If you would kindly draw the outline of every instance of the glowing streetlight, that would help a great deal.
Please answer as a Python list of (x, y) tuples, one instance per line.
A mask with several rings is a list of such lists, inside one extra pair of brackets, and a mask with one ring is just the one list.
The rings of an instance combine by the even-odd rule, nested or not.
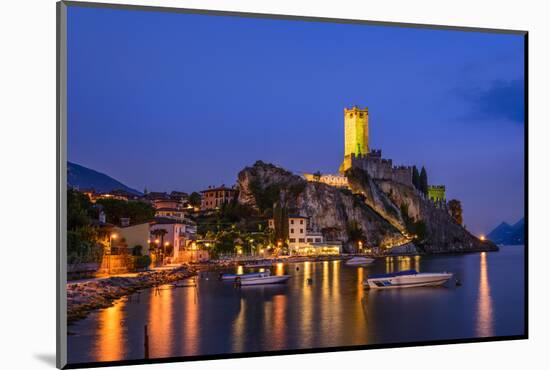
[(480, 238), (481, 241), (485, 241), (486, 239), (487, 238), (483, 235), (481, 235)]

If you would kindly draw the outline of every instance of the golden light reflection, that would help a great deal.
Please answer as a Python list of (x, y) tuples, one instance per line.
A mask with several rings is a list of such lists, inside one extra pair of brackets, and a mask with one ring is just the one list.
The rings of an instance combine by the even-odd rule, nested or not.
[(281, 295), (275, 295), (272, 300), (272, 302), (266, 302), (264, 305), (264, 326), (265, 328), (264, 333), (268, 338), (265, 340), (273, 345), (273, 349), (282, 349), (287, 344), (285, 318), (286, 320), (287, 298), (285, 294)]
[(363, 288), (364, 274), (364, 269), (363, 267), (359, 267), (357, 270), (357, 298), (358, 300), (362, 299), (364, 290)]
[[(299, 347), (306, 348), (313, 346), (314, 334), (313, 336), (315, 322), (313, 318), (314, 304), (312, 297), (312, 292), (315, 287), (314, 285), (308, 285), (307, 279), (311, 277), (311, 264), (309, 261), (304, 263), (304, 275), (302, 291), (303, 302), (300, 311), (300, 333), (302, 333), (298, 338)], [(323, 271), (323, 283), (326, 276), (324, 268)]]
[(392, 257), (386, 257), (385, 261), (386, 263), (386, 273), (390, 273), (394, 272), (394, 262)]
[(183, 298), (184, 302), (185, 314), (182, 321), (183, 343), (184, 349), (184, 353), (193, 354), (199, 354), (199, 337), (198, 332), (199, 328), (200, 312), (198, 302), (198, 291), (194, 288), (180, 290), (184, 296)]
[(411, 268), (411, 258), (408, 256), (402, 256), (404, 257), (399, 257), (398, 261), (399, 263), (399, 269), (400, 271), (405, 270), (410, 270)]
[(245, 352), (245, 337), (244, 333), (246, 333), (246, 301), (241, 298), (240, 301), (240, 310), (238, 315), (233, 323), (232, 331), (233, 333), (232, 337), (234, 338), (233, 345), (233, 352)]
[(415, 255), (417, 256), (414, 256), (414, 269), (418, 272), (420, 272), (420, 263), (421, 257), (419, 255)]
[(282, 263), (277, 263), (275, 269), (275, 275), (284, 275), (284, 264)]
[(98, 339), (96, 342), (96, 347), (97, 361), (111, 361), (124, 359), (125, 355), (126, 340), (123, 328), (124, 311), (125, 301), (118, 301), (115, 305), (99, 311), (98, 316), (99, 325), (98, 334)]
[(173, 299), (171, 290), (165, 290), (161, 288), (157, 291), (153, 288), (150, 295), (149, 312), (148, 327), (149, 325), (149, 353), (151, 358), (160, 357), (168, 357), (172, 355), (172, 332), (174, 327), (172, 309)]
[(237, 274), (243, 274), (244, 269), (242, 265), (239, 265), (237, 268)]
[(490, 286), (488, 276), (487, 256), (485, 251), (480, 254), (480, 278), (478, 300), (477, 330), (478, 336), (485, 337), (494, 336), (493, 323), (493, 315), (492, 300), (490, 292)]

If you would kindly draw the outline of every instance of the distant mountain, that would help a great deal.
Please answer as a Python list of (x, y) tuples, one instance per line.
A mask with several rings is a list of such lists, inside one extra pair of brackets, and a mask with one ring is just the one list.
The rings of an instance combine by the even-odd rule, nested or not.
[(523, 218), (513, 225), (503, 222), (499, 225), (487, 235), (487, 238), (497, 244), (510, 245), (517, 245), (524, 244), (525, 232), (525, 225), (524, 218)]
[(142, 193), (125, 185), (111, 177), (107, 175), (88, 168), (74, 163), (68, 162), (67, 165), (67, 182), (69, 187), (77, 187), (80, 189), (93, 189), (98, 192), (109, 192), (115, 190), (123, 190), (129, 193), (137, 195), (142, 195)]

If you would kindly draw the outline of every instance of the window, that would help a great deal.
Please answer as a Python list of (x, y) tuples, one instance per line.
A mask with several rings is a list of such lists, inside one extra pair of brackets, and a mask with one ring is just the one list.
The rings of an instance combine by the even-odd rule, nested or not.
[(290, 223), (293, 224), (294, 224), (294, 220), (291, 220)]
[(299, 243), (305, 243), (305, 239), (303, 238), (299, 238), (298, 241), (299, 239)]
[(315, 242), (318, 243), (322, 242), (321, 241), (321, 238), (315, 238)]
[(303, 234), (304, 230), (303, 232), (303, 229), (300, 229), (300, 233)]
[(296, 239), (294, 238), (289, 238), (289, 242), (294, 243), (295, 243)]
[(313, 238), (307, 238), (307, 242), (309, 243), (313, 242)]
[(303, 220), (300, 220), (300, 224), (303, 225)]
[(294, 229), (290, 229), (290, 233), (293, 234), (294, 233)]

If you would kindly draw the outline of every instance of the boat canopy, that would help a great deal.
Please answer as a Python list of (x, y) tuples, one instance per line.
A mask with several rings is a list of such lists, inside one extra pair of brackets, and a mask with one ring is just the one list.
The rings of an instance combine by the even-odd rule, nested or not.
[(376, 274), (370, 275), (368, 277), (369, 279), (374, 278), (389, 278), (393, 277), (411, 275), (415, 275), (419, 273), (416, 270), (412, 269), (413, 270), (407, 270), (391, 273)]

